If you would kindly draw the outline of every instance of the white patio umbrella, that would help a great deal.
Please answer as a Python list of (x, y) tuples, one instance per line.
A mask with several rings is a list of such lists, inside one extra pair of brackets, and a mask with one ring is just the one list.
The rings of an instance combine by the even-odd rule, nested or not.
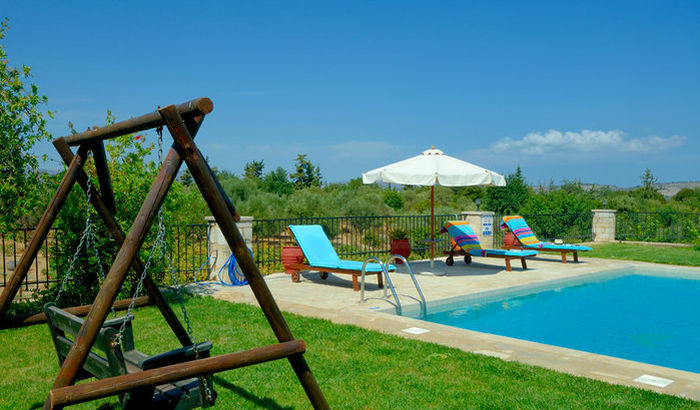
[(446, 155), (440, 150), (433, 147), (416, 156), (369, 171), (362, 174), (363, 183), (368, 184), (378, 182), (393, 183), (405, 185), (431, 186), (431, 269), (434, 265), (434, 186), (438, 185), (455, 187), (480, 185), (485, 186), (505, 186), (506, 182), (504, 176), (473, 164)]

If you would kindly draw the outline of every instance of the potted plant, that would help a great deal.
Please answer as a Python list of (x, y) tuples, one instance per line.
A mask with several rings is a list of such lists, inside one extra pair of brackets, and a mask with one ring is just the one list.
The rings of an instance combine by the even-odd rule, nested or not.
[(296, 246), (283, 246), (281, 253), (281, 260), (283, 265), (285, 269), (285, 273), (290, 274), (293, 282), (299, 282), (299, 271), (291, 267), (290, 265), (298, 264), (302, 263), (304, 259), (304, 255), (300, 247)]
[(504, 249), (508, 249), (517, 248), (519, 244), (517, 237), (514, 234), (510, 229), (506, 228), (504, 230), (503, 242), (504, 241), (503, 247)]
[[(397, 254), (403, 256), (407, 259), (409, 257), (411, 250), (410, 243), (408, 237), (408, 230), (399, 227), (394, 229), (390, 233), (391, 245), (390, 250), (392, 255)], [(397, 259), (396, 263), (401, 265), (402, 261), (398, 260)]]

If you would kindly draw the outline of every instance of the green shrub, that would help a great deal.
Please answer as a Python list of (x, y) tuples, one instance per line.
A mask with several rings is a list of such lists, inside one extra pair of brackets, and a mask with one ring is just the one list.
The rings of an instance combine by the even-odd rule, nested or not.
[(398, 227), (391, 230), (390, 235), (390, 239), (395, 240), (409, 239), (409, 234), (407, 230), (403, 228), (399, 227)]
[(400, 193), (394, 190), (388, 189), (390, 190), (385, 191), (384, 196), (384, 203), (388, 206), (395, 210), (399, 210), (403, 208), (404, 205), (403, 198)]

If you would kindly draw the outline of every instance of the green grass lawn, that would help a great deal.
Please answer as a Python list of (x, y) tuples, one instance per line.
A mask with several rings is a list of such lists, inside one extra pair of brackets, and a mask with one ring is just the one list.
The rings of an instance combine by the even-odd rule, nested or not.
[[(420, 409), (427, 408), (650, 408), (700, 408), (700, 403), (643, 390), (614, 385), (522, 364), (469, 353), (439, 345), (406, 339), (347, 325), (334, 325), (330, 321), (284, 314), (295, 336), (307, 342), (306, 358), (332, 408)], [(0, 331), (0, 344), (4, 347), (0, 362), (3, 373), (0, 383), (0, 407), (10, 409), (40, 408), (59, 368), (47, 325), (36, 325), (31, 327)], [(288, 362), (281, 360), (216, 374), (215, 379), (219, 408), (262, 408), (279, 409), (310, 408), (309, 403)], [(213, 355), (273, 344), (275, 339), (259, 308), (206, 298), (188, 298), (187, 305), (197, 339), (214, 341)], [(177, 347), (177, 343), (154, 307), (138, 309), (134, 323), (137, 348), (150, 355)], [(117, 401), (104, 399), (98, 403), (86, 403), (75, 408), (113, 408)]]
[(695, 247), (678, 247), (658, 246), (642, 244), (633, 244), (611, 243), (609, 244), (593, 245), (593, 251), (588, 252), (578, 255), (602, 258), (639, 261), (677, 265), (700, 266), (700, 250)]

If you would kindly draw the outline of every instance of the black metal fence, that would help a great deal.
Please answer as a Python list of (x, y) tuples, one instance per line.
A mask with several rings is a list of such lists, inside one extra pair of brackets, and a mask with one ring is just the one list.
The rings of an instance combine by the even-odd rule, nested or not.
[[(263, 273), (282, 271), (281, 256), (282, 247), (295, 245), (287, 226), (291, 224), (318, 224), (322, 226), (339, 255), (345, 258), (362, 259), (372, 255), (385, 256), (390, 252), (390, 235), (393, 229), (402, 228), (408, 232), (412, 250), (411, 260), (429, 257), (430, 215), (412, 215), (408, 216), (373, 216), (269, 219), (253, 221), (253, 235), (252, 250), (257, 263)], [(617, 216), (616, 239), (646, 241), (685, 242), (697, 240), (700, 227), (700, 213), (650, 212), (619, 212)], [(167, 228), (167, 238), (174, 267), (180, 279), (192, 278), (195, 272), (206, 262), (208, 255), (208, 233), (206, 224), (172, 225)], [(592, 241), (592, 212), (579, 213), (549, 214), (530, 214), (522, 215), (541, 241), (553, 241), (559, 238), (568, 243)], [(58, 275), (55, 269), (56, 229), (52, 229), (31, 267), (23, 285), (24, 290), (43, 288), (56, 281)], [(2, 274), (0, 285), (4, 287), (34, 232), (34, 228), (24, 228), (0, 236), (2, 251), (0, 270)], [(437, 255), (450, 246), (449, 237), (437, 234), (444, 221), (460, 219), (456, 214), (435, 215), (436, 239), (443, 240), (435, 245)], [(493, 247), (498, 248), (503, 245), (503, 232), (499, 227), (503, 216), (496, 214), (493, 221)], [(166, 281), (169, 276), (163, 272)]]
[(623, 240), (657, 242), (691, 242), (698, 239), (698, 233), (700, 230), (700, 213), (656, 212), (619, 212), (616, 216), (616, 239)]
[[(256, 262), (263, 273), (278, 272), (282, 270), (281, 257), (282, 247), (295, 245), (287, 226), (294, 224), (316, 224), (321, 225), (339, 256), (345, 258), (362, 259), (373, 255), (380, 256), (390, 254), (390, 235), (393, 229), (401, 228), (407, 231), (411, 245), (411, 258), (423, 258), (428, 255), (430, 247), (430, 215), (414, 215), (412, 216), (375, 216), (304, 218), (253, 220), (253, 252)], [(458, 219), (456, 214), (435, 215), (435, 231), (436, 239), (442, 239), (437, 233), (444, 221)], [(436, 245), (435, 249), (439, 251), (447, 247), (447, 237), (444, 242)]]
[[(56, 235), (57, 229), (53, 228), (49, 231), (47, 238), (41, 247), (37, 256), (33, 261), (22, 284), (21, 290), (29, 291), (40, 288), (45, 288), (51, 283), (55, 282), (57, 275), (51, 263), (57, 248), (56, 243)], [(13, 273), (16, 266), (20, 258), (28, 244), (34, 232), (35, 228), (21, 228), (6, 234), (0, 234), (0, 245), (2, 248), (1, 264), (0, 269), (2, 273), (2, 286), (4, 286)]]
[[(187, 278), (191, 279), (195, 271), (206, 261), (208, 254), (208, 236), (206, 224), (195, 224), (191, 225), (171, 225), (166, 228), (166, 237), (173, 266), (178, 275), (179, 279)], [(28, 291), (47, 288), (50, 284), (56, 282), (61, 272), (57, 272), (55, 260), (59, 248), (57, 244), (58, 228), (52, 228), (32, 264), (22, 285), (22, 289)], [(0, 235), (0, 245), (2, 253), (0, 257), (0, 271), (2, 275), (0, 282), (0, 286), (4, 287), (14, 271), (16, 266), (34, 233), (35, 228), (21, 228), (6, 234)], [(169, 274), (164, 271), (160, 273), (165, 280), (170, 281)], [(104, 261), (109, 269), (111, 261)]]
[[(208, 224), (189, 224), (187, 225), (172, 225), (167, 227), (166, 234), (166, 241), (171, 248), (170, 252), (173, 268), (178, 274), (179, 280), (189, 279), (191, 281), (195, 272), (205, 263), (208, 257)], [(163, 272), (164, 278), (169, 281), (169, 275)]]

